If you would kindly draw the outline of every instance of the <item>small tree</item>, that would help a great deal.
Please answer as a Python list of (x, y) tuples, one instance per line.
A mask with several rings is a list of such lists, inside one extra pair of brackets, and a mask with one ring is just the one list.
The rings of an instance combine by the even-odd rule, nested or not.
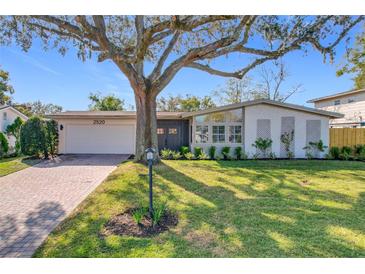
[(90, 103), (89, 108), (90, 110), (109, 111), (113, 111), (124, 110), (124, 106), (125, 102), (114, 95), (112, 94), (108, 94), (110, 95), (103, 96), (98, 92), (96, 93), (92, 93), (88, 96), (91, 101), (91, 105)]
[(19, 117), (17, 117), (12, 124), (7, 126), (6, 133), (8, 135), (12, 136), (16, 139), (15, 144), (15, 151), (17, 154), (20, 150), (20, 134), (21, 126), (23, 125), (24, 121)]
[(42, 154), (46, 158), (48, 158), (48, 152), (46, 138), (47, 134), (44, 126), (44, 122), (38, 117), (32, 117), (22, 125), (20, 133), (20, 144), (22, 153), (26, 155), (40, 157)]
[(53, 156), (57, 154), (58, 142), (58, 125), (56, 121), (52, 120), (47, 120), (44, 125), (45, 127), (47, 147), (48, 151), (51, 156)]
[(272, 140), (268, 138), (263, 138), (259, 137), (259, 139), (258, 137), (253, 145), (252, 143), (252, 146), (259, 150), (263, 158), (267, 158), (268, 156), (268, 152), (272, 145)]
[(313, 157), (317, 156), (319, 152), (324, 152), (327, 147), (328, 149), (328, 146), (325, 146), (322, 140), (317, 141), (319, 142), (309, 142), (308, 145), (303, 148), (306, 152), (305, 154), (308, 159), (312, 159)]
[(9, 145), (8, 146), (8, 141), (5, 135), (1, 132), (0, 133), (0, 156), (1, 158), (8, 153)]
[(292, 142), (293, 142), (294, 138), (294, 130), (290, 131), (292, 132), (286, 132), (281, 135), (281, 142), (283, 143), (286, 154), (289, 159), (293, 158), (294, 157), (294, 153), (290, 150)]

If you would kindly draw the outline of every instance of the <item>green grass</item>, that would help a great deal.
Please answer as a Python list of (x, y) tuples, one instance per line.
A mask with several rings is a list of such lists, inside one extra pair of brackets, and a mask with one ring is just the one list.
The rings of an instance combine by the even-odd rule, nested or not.
[(39, 160), (35, 159), (29, 159), (22, 157), (14, 157), (10, 158), (0, 159), (0, 177), (4, 176), (9, 174), (26, 168), (35, 164), (39, 162)]
[[(119, 236), (100, 237), (99, 232), (110, 217), (130, 207), (148, 205), (148, 195), (147, 170), (144, 166), (130, 162), (123, 163), (93, 194), (89, 196), (75, 212), (52, 233), (44, 244), (36, 253), (35, 257), (365, 257), (365, 162), (315, 161), (293, 161), (165, 161), (155, 168), (154, 183), (155, 197), (158, 202), (167, 201), (167, 205), (179, 215), (179, 224), (172, 230), (151, 238), (142, 238)], [(299, 183), (305, 180), (310, 183), (304, 186)]]

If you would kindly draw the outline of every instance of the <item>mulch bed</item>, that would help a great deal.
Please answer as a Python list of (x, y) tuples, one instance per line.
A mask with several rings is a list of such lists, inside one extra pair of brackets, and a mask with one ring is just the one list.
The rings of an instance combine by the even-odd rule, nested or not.
[(101, 233), (102, 236), (117, 235), (122, 235), (140, 237), (151, 237), (166, 231), (178, 224), (178, 219), (176, 215), (167, 210), (166, 210), (159, 223), (153, 226), (151, 218), (146, 216), (142, 220), (140, 224), (136, 223), (131, 214), (137, 209), (131, 208), (122, 213), (115, 216), (110, 220), (106, 223)]

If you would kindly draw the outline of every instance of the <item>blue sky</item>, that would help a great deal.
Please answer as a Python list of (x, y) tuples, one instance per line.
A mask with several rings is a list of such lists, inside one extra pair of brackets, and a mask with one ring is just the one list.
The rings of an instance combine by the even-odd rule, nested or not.
[[(112, 93), (125, 100), (127, 106), (135, 104), (133, 93), (126, 78), (111, 61), (99, 63), (94, 59), (83, 62), (77, 58), (75, 50), (71, 50), (63, 57), (55, 50), (43, 51), (40, 43), (36, 41), (31, 49), (26, 53), (16, 46), (6, 47), (0, 47), (0, 67), (10, 73), (11, 83), (15, 87), (14, 101), (19, 103), (40, 100), (45, 103), (52, 103), (60, 105), (66, 110), (87, 110), (89, 103), (88, 96), (90, 92), (98, 91), (105, 95)], [(306, 55), (301, 51), (292, 52), (283, 58), (291, 75), (285, 83), (286, 88), (300, 83), (303, 87), (303, 92), (294, 95), (288, 101), (296, 104), (307, 105), (305, 102), (309, 99), (351, 89), (353, 85), (350, 74), (336, 78), (336, 71), (340, 63), (344, 61), (345, 44), (341, 43), (338, 48), (335, 64), (323, 63), (323, 56), (310, 48)], [(182, 69), (160, 95), (177, 94), (208, 95), (214, 90), (223, 85), (227, 79), (217, 76), (213, 76), (203, 72), (191, 69)], [(247, 56), (237, 54), (228, 58), (224, 57), (215, 62), (218, 67), (230, 71), (239, 68), (241, 64), (247, 62)], [(255, 78), (256, 71), (252, 71), (250, 77)], [(359, 30), (360, 27), (352, 31), (352, 35)]]

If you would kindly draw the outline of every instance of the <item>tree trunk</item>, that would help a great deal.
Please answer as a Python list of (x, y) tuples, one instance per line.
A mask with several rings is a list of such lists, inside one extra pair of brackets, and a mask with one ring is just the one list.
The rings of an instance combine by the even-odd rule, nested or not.
[(158, 153), (157, 125), (156, 106), (156, 96), (151, 90), (139, 89), (134, 91), (135, 95), (136, 109), (136, 149), (135, 160), (139, 162), (146, 162), (146, 155), (145, 150), (150, 147), (154, 148), (156, 151), (156, 159), (159, 160)]

